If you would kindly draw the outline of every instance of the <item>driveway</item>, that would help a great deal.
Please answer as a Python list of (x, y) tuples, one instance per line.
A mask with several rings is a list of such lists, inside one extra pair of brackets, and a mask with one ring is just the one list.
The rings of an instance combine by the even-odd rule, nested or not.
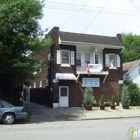
[(81, 120), (82, 115), (83, 117), (83, 111), (85, 111), (81, 108), (61, 108), (55, 109), (44, 106), (34, 103), (24, 101), (23, 104), (24, 107), (32, 111), (33, 113), (33, 115), (30, 121), (33, 122), (38, 123), (45, 122), (60, 121), (65, 120), (63, 121), (76, 120)]

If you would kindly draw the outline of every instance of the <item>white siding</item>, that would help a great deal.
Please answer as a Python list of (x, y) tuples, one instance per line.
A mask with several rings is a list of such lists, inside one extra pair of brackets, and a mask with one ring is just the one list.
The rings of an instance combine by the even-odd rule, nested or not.
[(138, 84), (140, 88), (140, 77), (139, 70), (139, 66), (138, 64), (135, 68), (134, 66), (134, 70), (133, 68), (129, 73), (129, 75), (132, 80), (132, 82)]

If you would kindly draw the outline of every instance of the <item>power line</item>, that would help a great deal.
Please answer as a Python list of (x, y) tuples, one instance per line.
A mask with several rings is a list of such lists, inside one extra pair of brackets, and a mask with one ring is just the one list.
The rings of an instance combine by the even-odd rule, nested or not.
[(84, 34), (85, 32), (90, 26), (97, 17), (102, 10), (108, 2), (110, 0), (107, 0), (103, 6), (94, 18), (87, 27), (83, 32)]
[(75, 14), (71, 17), (61, 26), (59, 27), (61, 28), (67, 23), (77, 14), (78, 14), (78, 12), (84, 8), (91, 0), (89, 0), (86, 4), (81, 7)]
[[(105, 9), (100, 12), (100, 13), (105, 14), (121, 15), (134, 16), (140, 16), (140, 11), (136, 11), (138, 12), (130, 10), (125, 10), (119, 9), (121, 10), (117, 9), (109, 8), (105, 8)], [(44, 8), (53, 9), (67, 10), (72, 11), (78, 11), (78, 9), (72, 9), (65, 7), (59, 7), (49, 6)], [(81, 10), (81, 12), (85, 12), (94, 13), (92, 12), (97, 13), (100, 11), (97, 9), (93, 10), (95, 9), (88, 9), (86, 10)], [(106, 10), (106, 9), (110, 9), (111, 10)]]

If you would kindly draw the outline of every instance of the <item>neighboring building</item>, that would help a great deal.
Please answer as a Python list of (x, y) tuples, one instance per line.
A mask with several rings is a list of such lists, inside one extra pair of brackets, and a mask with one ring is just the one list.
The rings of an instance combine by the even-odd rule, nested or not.
[(123, 64), (123, 74), (124, 80), (127, 75), (128, 75), (132, 81), (134, 83), (138, 84), (139, 88), (140, 86), (140, 60), (137, 60), (133, 61), (126, 63)]
[[(39, 60), (43, 60), (48, 59), (49, 61), (52, 57), (54, 60), (49, 62), (48, 67), (43, 67), (40, 72), (37, 73), (41, 76), (37, 79), (32, 81), (31, 88), (47, 88), (50, 95), (51, 102), (53, 107), (73, 107), (80, 106), (83, 100), (84, 91), (85, 87), (89, 86), (93, 88), (93, 95), (98, 103), (102, 93), (106, 99), (110, 100), (112, 95), (117, 95), (117, 104), (119, 101), (119, 94), (121, 89), (123, 77), (122, 64), (122, 55), (121, 53), (123, 48), (121, 41), (121, 34), (117, 34), (117, 36), (113, 37), (94, 35), (84, 34), (65, 32), (59, 31), (59, 27), (54, 27), (45, 37), (51, 36), (54, 42), (52, 46), (47, 48), (37, 55), (36, 56)], [(89, 62), (88, 67), (89, 65), (90, 76), (85, 69), (85, 62)]]

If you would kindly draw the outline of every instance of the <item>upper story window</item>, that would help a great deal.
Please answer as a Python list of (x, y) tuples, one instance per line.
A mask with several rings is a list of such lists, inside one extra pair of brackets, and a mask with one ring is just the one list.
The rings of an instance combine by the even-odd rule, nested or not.
[(121, 66), (120, 63), (120, 56), (117, 54), (109, 53), (111, 54), (105, 54), (105, 61), (106, 67), (109, 67), (111, 69), (116, 69), (116, 68)]
[(82, 66), (81, 65), (81, 53), (77, 53), (76, 56), (76, 65)]
[(85, 61), (86, 61), (90, 63), (90, 54), (85, 54)]
[(62, 54), (61, 61), (62, 63), (60, 64), (70, 64), (70, 51), (68, 50), (62, 50), (61, 53)]
[(95, 54), (95, 64), (98, 64), (99, 62), (99, 55), (97, 54)]
[(109, 54), (109, 63), (111, 67), (116, 67), (116, 54)]
[(75, 58), (74, 51), (66, 50), (57, 50), (57, 64), (61, 64), (62, 67), (70, 67), (70, 65), (74, 65), (75, 63)]

